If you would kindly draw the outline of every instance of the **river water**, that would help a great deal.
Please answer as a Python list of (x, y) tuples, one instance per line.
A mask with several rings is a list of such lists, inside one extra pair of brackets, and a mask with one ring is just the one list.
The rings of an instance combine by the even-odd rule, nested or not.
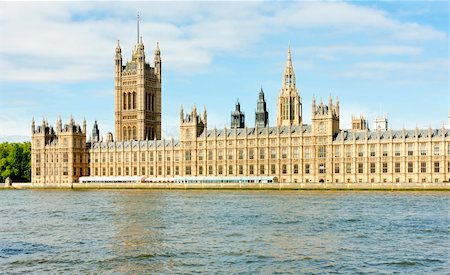
[(321, 273), (349, 274), (357, 273), (450, 274), (450, 259), (449, 226), (450, 194), (446, 192), (373, 192), (261, 191), (172, 191), (132, 190), (70, 191), (0, 190), (0, 273), (131, 273), (136, 274), (181, 273), (185, 274), (208, 273), (224, 274)]

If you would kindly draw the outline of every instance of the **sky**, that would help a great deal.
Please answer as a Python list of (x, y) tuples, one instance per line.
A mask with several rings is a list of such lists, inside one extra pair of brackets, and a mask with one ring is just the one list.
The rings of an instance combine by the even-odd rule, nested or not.
[(450, 101), (449, 88), (449, 1), (311, 2), (8, 2), (0, 1), (0, 141), (30, 140), (32, 117), (39, 126), (44, 116), (53, 126), (60, 115), (65, 124), (72, 115), (80, 125), (85, 116), (89, 131), (96, 119), (102, 135), (114, 131), (114, 58), (116, 43), (120, 40), (124, 62), (131, 57), (132, 48), (136, 42), (136, 13), (140, 13), (140, 34), (143, 38), (147, 60), (152, 62), (156, 42), (160, 44), (162, 63), (162, 126), (164, 138), (178, 138), (180, 105), (189, 110), (195, 104), (201, 111), (205, 105), (208, 112), (208, 129), (229, 127), (230, 115), (238, 99), (246, 116), (246, 125), (253, 128), (259, 89), (263, 88), (267, 102), (270, 126), (275, 125), (277, 97), (280, 93), (288, 46), (290, 44), (297, 85), (302, 101), (304, 123), (311, 124), (311, 103), (313, 95), (327, 102), (330, 95), (339, 97), (341, 110), (340, 123), (341, 130), (351, 128), (351, 116), (365, 114), (371, 127), (375, 117), (386, 113), (391, 129), (440, 127), (448, 121)]

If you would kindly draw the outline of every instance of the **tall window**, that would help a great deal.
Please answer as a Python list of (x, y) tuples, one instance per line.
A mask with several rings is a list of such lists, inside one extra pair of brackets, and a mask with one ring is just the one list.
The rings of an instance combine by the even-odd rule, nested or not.
[(276, 150), (277, 149), (273, 148), (271, 150), (271, 159), (275, 159), (276, 157)]
[(376, 164), (374, 163), (370, 163), (370, 173), (376, 173)]
[(259, 153), (259, 159), (263, 160), (265, 157), (265, 152), (264, 148), (260, 148)]
[(249, 149), (248, 153), (249, 155), (249, 159), (254, 159), (254, 150), (253, 149)]
[(413, 156), (413, 144), (408, 144), (408, 156)]
[(376, 156), (375, 145), (371, 145), (370, 148), (370, 155), (371, 157), (375, 157)]
[(426, 144), (421, 144), (421, 156), (425, 156), (426, 154)]
[(395, 146), (395, 156), (400, 156), (400, 146), (401, 145), (397, 144)]
[(364, 155), (364, 153), (363, 148), (365, 147), (361, 146), (358, 146), (358, 157), (363, 157)]
[(350, 145), (346, 147), (346, 157), (351, 157), (352, 155), (351, 145)]
[(326, 172), (325, 165), (324, 163), (320, 163), (319, 165), (319, 169), (317, 170), (319, 170), (319, 174), (324, 174)]
[(325, 158), (326, 156), (326, 151), (325, 146), (319, 146), (318, 151), (318, 157), (321, 158)]
[(388, 163), (384, 162), (383, 164), (382, 162), (382, 169), (383, 173), (388, 173)]
[(287, 148), (282, 148), (282, 159), (286, 159), (287, 157)]
[(383, 156), (388, 156), (388, 147), (385, 143), (385, 145), (383, 145), (382, 149), (383, 147), (383, 154), (382, 152)]
[(287, 166), (288, 165), (284, 164), (282, 166), (282, 174), (287, 174)]
[(304, 153), (305, 155), (305, 159), (310, 159), (311, 158), (310, 149), (311, 148), (305, 148)]
[(435, 144), (434, 147), (434, 155), (437, 156), (439, 155), (439, 144)]
[(413, 166), (413, 162), (408, 162), (408, 173), (413, 173), (413, 169), (414, 171)]
[(439, 164), (441, 163), (437, 162), (434, 162), (434, 171), (435, 173), (439, 173), (440, 171), (440, 169)]
[(427, 167), (426, 166), (426, 162), (421, 162), (421, 173), (426, 173)]
[(340, 157), (340, 147), (336, 147), (334, 151), (335, 152), (334, 155), (336, 157)]
[(210, 150), (208, 152), (208, 160), (213, 160), (213, 152), (214, 151)]
[(340, 172), (340, 167), (339, 163), (335, 163), (335, 167), (334, 172), (335, 174), (339, 174)]
[(294, 147), (293, 150), (293, 159), (298, 159), (298, 147)]
[(363, 173), (363, 163), (358, 163), (358, 173), (361, 174)]
[(352, 164), (350, 163), (346, 163), (346, 173), (348, 174), (352, 172)]
[(395, 165), (395, 173), (400, 173), (401, 167), (401, 166), (400, 162), (396, 162)]
[(185, 151), (185, 159), (186, 161), (190, 161), (191, 159), (191, 152), (192, 151), (189, 150)]

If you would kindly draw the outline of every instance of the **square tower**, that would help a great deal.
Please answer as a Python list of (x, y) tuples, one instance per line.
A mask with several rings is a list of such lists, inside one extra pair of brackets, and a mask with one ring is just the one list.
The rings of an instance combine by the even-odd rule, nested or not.
[(121, 49), (119, 43), (117, 44), (115, 58), (115, 139), (118, 141), (131, 140), (146, 140), (161, 139), (161, 61), (159, 45), (157, 44), (154, 54), (154, 66), (152, 67), (145, 60), (144, 44), (141, 37), (139, 42), (134, 48), (132, 52), (132, 59), (122, 66), (122, 60)]

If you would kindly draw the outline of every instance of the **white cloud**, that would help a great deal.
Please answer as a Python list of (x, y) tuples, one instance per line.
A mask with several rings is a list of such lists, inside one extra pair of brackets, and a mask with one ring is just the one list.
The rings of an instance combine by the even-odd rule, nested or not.
[[(387, 14), (376, 9), (338, 2), (316, 3), (270, 3), (258, 2), (242, 3), (238, 2), (226, 3), (123, 3), (82, 2), (56, 3), (14, 3), (2, 2), (0, 12), (1, 35), (5, 38), (0, 45), (0, 58), (2, 67), (10, 68), (0, 76), (1, 81), (53, 82), (82, 81), (108, 77), (110, 74), (116, 38), (120, 38), (125, 61), (130, 55), (135, 36), (134, 13), (140, 9), (142, 15), (141, 32), (147, 47), (147, 59), (151, 61), (152, 49), (157, 39), (161, 42), (165, 69), (186, 73), (201, 72), (211, 65), (216, 54), (221, 52), (232, 53), (244, 52), (252, 45), (262, 40), (265, 36), (291, 29), (321, 29), (324, 33), (344, 30), (349, 33), (381, 33), (385, 36), (391, 36), (392, 41), (404, 40), (424, 40), (445, 39), (445, 34), (430, 27), (412, 23), (402, 23), (390, 18)], [(321, 49), (332, 53), (342, 51), (355, 54), (371, 52), (381, 55), (406, 54), (413, 55), (420, 54), (421, 49), (413, 46), (395, 46), (391, 45), (369, 46), (339, 46)]]

